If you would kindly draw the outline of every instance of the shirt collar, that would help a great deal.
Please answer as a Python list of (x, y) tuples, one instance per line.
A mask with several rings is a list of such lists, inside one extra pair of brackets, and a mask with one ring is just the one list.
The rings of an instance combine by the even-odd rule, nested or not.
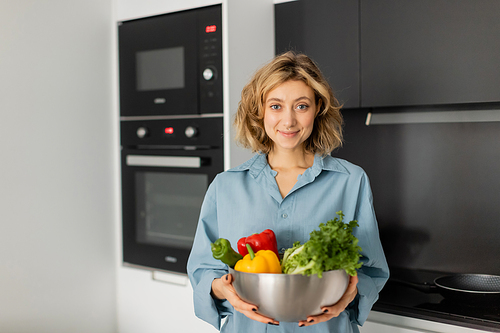
[(323, 170), (339, 172), (348, 174), (350, 173), (346, 167), (340, 162), (344, 160), (341, 160), (333, 157), (329, 155), (322, 157), (316, 154), (315, 158), (315, 162), (316, 164), (316, 159), (320, 159), (321, 160), (322, 168)]
[[(329, 155), (323, 156), (316, 154), (314, 161), (313, 166), (304, 172), (304, 176), (315, 178), (320, 174), (322, 170), (338, 172), (350, 174), (345, 166), (343, 166), (339, 160)], [(248, 170), (250, 174), (253, 178), (257, 178), (262, 171), (268, 166), (267, 155), (262, 153), (256, 153), (251, 159), (244, 163), (236, 167), (229, 170), (230, 171), (244, 171)]]

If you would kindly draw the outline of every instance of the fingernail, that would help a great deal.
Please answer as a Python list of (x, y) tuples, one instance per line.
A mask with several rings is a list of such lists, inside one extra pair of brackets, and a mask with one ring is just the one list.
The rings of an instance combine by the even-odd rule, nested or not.
[(276, 326), (280, 325), (279, 324), (273, 323), (274, 322), (269, 322), (268, 324)]
[(314, 319), (312, 319), (307, 322), (312, 323), (314, 322)]
[(323, 313), (327, 313), (328, 311), (328, 309), (324, 309), (323, 312)]
[(252, 308), (252, 311), (256, 312), (258, 310), (256, 308)]
[(226, 281), (228, 281), (228, 275), (226, 275), (225, 278)]
[(303, 324), (299, 324), (299, 327), (303, 327), (305, 325)]

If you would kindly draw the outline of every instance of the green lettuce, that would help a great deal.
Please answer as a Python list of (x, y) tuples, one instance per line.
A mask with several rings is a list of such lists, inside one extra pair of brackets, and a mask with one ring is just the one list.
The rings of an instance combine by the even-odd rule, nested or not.
[(282, 272), (286, 274), (294, 274), (311, 275), (316, 274), (321, 278), (324, 271), (343, 269), (351, 276), (357, 275), (356, 270), (362, 266), (360, 259), (361, 255), (360, 253), (361, 249), (358, 245), (358, 239), (352, 234), (353, 228), (358, 226), (358, 222), (355, 220), (348, 223), (343, 222), (344, 214), (340, 211), (336, 213), (339, 217), (319, 225), (319, 230), (313, 230), (310, 234), (310, 239), (302, 245), (299, 241), (294, 243), (292, 248), (287, 249), (284, 254), (281, 265)]

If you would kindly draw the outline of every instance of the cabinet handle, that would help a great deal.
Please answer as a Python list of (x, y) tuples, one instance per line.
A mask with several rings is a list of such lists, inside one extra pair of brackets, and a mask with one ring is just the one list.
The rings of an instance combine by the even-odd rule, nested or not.
[(500, 110), (467, 110), (463, 111), (437, 111), (427, 112), (423, 111), (419, 112), (380, 113), (375, 113), (369, 112), (365, 122), (366, 126), (375, 125), (406, 124), (431, 123), (452, 123), (475, 122), (496, 122), (500, 121)]

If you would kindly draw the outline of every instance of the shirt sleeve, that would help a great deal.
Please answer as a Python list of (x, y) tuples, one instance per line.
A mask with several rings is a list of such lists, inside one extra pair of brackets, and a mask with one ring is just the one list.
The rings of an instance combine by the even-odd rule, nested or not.
[(348, 307), (351, 321), (359, 325), (363, 325), (366, 320), (373, 305), (378, 299), (379, 294), (389, 277), (389, 270), (380, 240), (377, 222), (373, 205), (372, 195), (368, 178), (365, 173), (361, 180), (360, 189), (355, 217), (359, 224), (359, 229), (357, 233), (361, 250), (363, 266), (358, 271), (358, 294), (355, 299)]
[(213, 258), (210, 244), (214, 242), (218, 237), (217, 209), (216, 198), (216, 180), (214, 180), (208, 189), (203, 202), (193, 246), (188, 260), (187, 269), (188, 274), (193, 290), (194, 311), (196, 316), (212, 325), (220, 331), (221, 319), (233, 312), (233, 308), (227, 300), (217, 300), (211, 297), (211, 286), (214, 279), (219, 278), (228, 272), (227, 266), (218, 260)]

